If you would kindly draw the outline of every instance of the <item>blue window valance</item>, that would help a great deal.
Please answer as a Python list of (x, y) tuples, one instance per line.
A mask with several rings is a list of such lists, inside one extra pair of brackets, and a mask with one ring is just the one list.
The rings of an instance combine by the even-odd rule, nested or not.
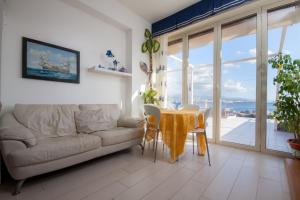
[(220, 12), (235, 6), (236, 6), (252, 0), (203, 0), (201, 1), (196, 3), (170, 16), (156, 22), (152, 24), (152, 32), (154, 36), (158, 36), (172, 31), (201, 20)]

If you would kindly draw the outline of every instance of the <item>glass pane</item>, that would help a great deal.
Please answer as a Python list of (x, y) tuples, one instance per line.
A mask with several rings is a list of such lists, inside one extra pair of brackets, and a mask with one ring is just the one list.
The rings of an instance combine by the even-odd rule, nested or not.
[[(300, 41), (299, 37), (300, 33), (300, 11), (299, 6), (294, 6), (286, 8), (269, 12), (268, 15), (268, 54), (269, 58), (280, 52), (284, 54), (290, 54), (293, 59), (300, 59), (300, 47), (299, 45)], [(290, 150), (287, 143), (287, 139), (293, 138), (293, 134), (288, 132), (283, 128), (279, 125), (281, 124), (274, 120), (271, 114), (276, 109), (274, 103), (277, 97), (277, 85), (274, 85), (273, 81), (275, 76), (277, 75), (277, 70), (268, 65), (267, 74), (267, 134), (266, 145), (267, 149), (278, 150), (278, 151), (289, 152)]]
[(220, 136), (221, 141), (226, 141), (246, 145), (255, 146), (256, 109), (256, 17), (251, 17), (222, 27), (222, 54), (221, 77), (221, 121)]
[[(189, 39), (189, 76), (188, 81), (189, 89), (188, 93), (189, 97), (189, 103), (199, 105), (200, 109), (213, 108), (213, 45), (213, 31), (202, 33), (192, 35)], [(207, 121), (207, 134), (208, 138), (213, 138), (213, 126), (212, 111)]]
[(166, 89), (167, 106), (169, 108), (175, 108), (177, 109), (182, 103), (182, 41), (178, 41), (174, 43), (169, 43), (168, 49), (167, 70), (167, 91)]
[(249, 18), (228, 24), (224, 26), (222, 26), (222, 62), (238, 60), (248, 58), (255, 58), (256, 56), (256, 17), (251, 17), (253, 18)]

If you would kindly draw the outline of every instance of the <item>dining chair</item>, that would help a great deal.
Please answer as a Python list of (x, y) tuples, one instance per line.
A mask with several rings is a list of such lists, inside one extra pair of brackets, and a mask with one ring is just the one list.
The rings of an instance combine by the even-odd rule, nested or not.
[[(206, 146), (208, 158), (209, 166), (211, 166), (210, 157), (209, 149), (207, 139), (207, 135), (206, 131), (207, 121), (209, 115), (211, 111), (211, 108), (209, 108), (204, 111), (204, 127), (202, 128), (199, 127), (197, 123), (197, 127), (189, 132), (193, 134), (192, 138), (193, 136), (193, 155), (194, 153), (194, 135), (198, 136), (200, 134), (204, 135), (205, 139)], [(197, 141), (197, 151), (199, 155), (199, 148), (198, 139)], [(198, 120), (194, 120), (197, 121), (198, 123)]]
[[(144, 113), (146, 121), (146, 128), (147, 126), (146, 132), (147, 134), (147, 131), (151, 131), (155, 132), (154, 139), (153, 137), (154, 153), (154, 162), (156, 162), (157, 148), (158, 138), (160, 130), (160, 117), (161, 119), (160, 109), (156, 106), (152, 104), (145, 104), (144, 107)], [(143, 146), (145, 147), (146, 138), (146, 134), (144, 136), (144, 142)], [(142, 149), (142, 156), (144, 152), (144, 149)], [(150, 119), (149, 121), (150, 117), (152, 117), (151, 120)]]
[(200, 109), (198, 105), (192, 104), (184, 104), (186, 105), (181, 105), (183, 106), (179, 107), (179, 110), (188, 110), (195, 111), (199, 111), (199, 109)]
[[(179, 109), (180, 110), (193, 111), (197, 112), (195, 114), (195, 118), (198, 118), (199, 111), (200, 107), (198, 105), (192, 104), (184, 104), (186, 105), (182, 105)], [(194, 153), (194, 133), (190, 132), (188, 132), (192, 134), (193, 151), (193, 155)], [(198, 127), (198, 122), (199, 121), (195, 120), (194, 128)]]

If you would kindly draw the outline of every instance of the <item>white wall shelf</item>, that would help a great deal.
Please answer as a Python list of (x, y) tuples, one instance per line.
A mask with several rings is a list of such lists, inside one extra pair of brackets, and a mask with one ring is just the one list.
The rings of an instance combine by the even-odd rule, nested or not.
[(106, 69), (101, 69), (99, 68), (95, 69), (95, 67), (90, 67), (92, 68), (88, 68), (89, 73), (90, 72), (104, 74), (115, 76), (125, 77), (130, 78), (132, 77), (132, 74), (130, 73), (124, 72), (114, 71)]

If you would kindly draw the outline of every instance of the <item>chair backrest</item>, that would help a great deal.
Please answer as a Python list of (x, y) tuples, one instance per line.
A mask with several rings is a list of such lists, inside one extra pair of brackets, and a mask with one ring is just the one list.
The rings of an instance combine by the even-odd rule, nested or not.
[[(195, 114), (195, 119), (197, 119), (199, 115), (199, 109), (200, 109), (198, 105), (192, 104), (186, 104), (182, 106), (178, 109), (180, 110), (187, 111), (196, 111)], [(195, 120), (194, 128), (195, 126), (195, 128), (198, 127), (199, 123), (198, 120)]]
[(205, 108), (204, 115), (204, 123), (206, 127), (207, 124), (207, 120), (210, 114), (211, 110), (211, 108), (207, 108), (206, 110)]
[(186, 104), (182, 106), (178, 109), (181, 110), (188, 110), (195, 111), (193, 110), (198, 111), (200, 110), (198, 109), (200, 109), (198, 105), (192, 104)]
[[(144, 107), (144, 113), (146, 117), (147, 123), (149, 123), (153, 125), (157, 128), (159, 128), (160, 120), (160, 115), (161, 117), (160, 110), (157, 106), (156, 106), (152, 104), (145, 104)], [(155, 120), (154, 118), (153, 121), (149, 122), (148, 117), (150, 116), (154, 116)]]

